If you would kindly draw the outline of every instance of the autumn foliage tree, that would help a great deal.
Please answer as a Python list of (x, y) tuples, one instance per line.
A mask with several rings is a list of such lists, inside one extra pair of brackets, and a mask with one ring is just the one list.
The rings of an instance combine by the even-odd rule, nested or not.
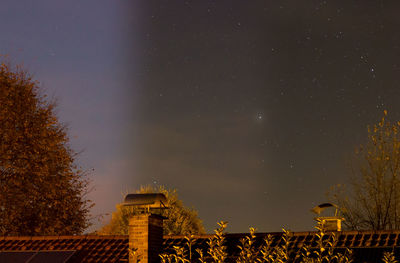
[[(182, 201), (178, 197), (176, 189), (167, 189), (163, 186), (156, 187), (148, 186), (142, 186), (136, 193), (154, 193), (158, 192), (162, 193), (166, 196), (168, 209), (162, 211), (162, 215), (167, 218), (164, 222), (163, 230), (165, 235), (176, 235), (199, 234), (204, 234), (205, 232), (202, 222), (199, 218), (196, 210), (184, 206)], [(129, 218), (134, 212), (131, 207), (125, 207), (121, 205), (117, 205), (116, 210), (112, 215), (110, 222), (101, 228), (98, 232), (99, 234), (108, 235), (128, 235), (128, 228)]]
[(74, 163), (75, 152), (70, 149), (65, 126), (60, 124), (54, 112), (55, 104), (47, 101), (44, 96), (40, 93), (38, 85), (24, 72), (18, 69), (12, 70), (11, 66), (1, 63), (0, 68), (0, 236), (9, 235), (53, 235), (81, 233), (88, 225), (88, 218), (91, 201), (84, 199), (87, 189), (88, 181)]
[(355, 154), (355, 159), (352, 166), (353, 175), (349, 190), (340, 186), (335, 188), (331, 196), (339, 206), (346, 220), (345, 223), (350, 229), (361, 230), (365, 229), (384, 230), (400, 229), (400, 122), (392, 123), (387, 120), (387, 111), (384, 111), (384, 115), (379, 123), (373, 126), (368, 127), (368, 139), (366, 143), (358, 148)]

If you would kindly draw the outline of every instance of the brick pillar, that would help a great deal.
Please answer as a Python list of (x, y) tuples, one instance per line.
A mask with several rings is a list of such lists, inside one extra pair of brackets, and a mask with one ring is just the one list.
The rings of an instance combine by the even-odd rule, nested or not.
[(131, 217), (129, 221), (129, 246), (130, 250), (129, 261), (131, 263), (156, 263), (160, 262), (159, 254), (161, 253), (163, 238), (163, 217), (158, 215), (152, 214), (139, 214)]

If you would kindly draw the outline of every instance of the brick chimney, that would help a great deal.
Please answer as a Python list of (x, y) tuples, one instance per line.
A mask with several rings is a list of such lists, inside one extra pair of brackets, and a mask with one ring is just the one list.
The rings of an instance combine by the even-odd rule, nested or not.
[(157, 263), (161, 261), (159, 255), (162, 251), (163, 235), (163, 221), (164, 217), (156, 214), (146, 213), (131, 216), (129, 223), (129, 263), (136, 263), (138, 262), (143, 263)]
[(129, 236), (129, 263), (156, 263), (160, 262), (159, 254), (161, 253), (163, 240), (163, 222), (164, 218), (161, 214), (162, 210), (167, 208), (165, 205), (167, 200), (164, 194), (160, 193), (149, 193), (145, 194), (129, 194), (125, 197), (124, 206), (132, 207), (135, 211), (129, 220), (129, 226), (128, 230)]

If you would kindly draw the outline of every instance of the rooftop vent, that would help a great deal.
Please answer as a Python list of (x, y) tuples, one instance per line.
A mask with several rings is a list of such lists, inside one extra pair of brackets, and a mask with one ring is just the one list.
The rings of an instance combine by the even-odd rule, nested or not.
[(133, 208), (137, 209), (138, 212), (144, 213), (148, 213), (156, 211), (158, 211), (160, 214), (162, 209), (167, 209), (168, 207), (166, 206), (167, 200), (164, 194), (160, 193), (148, 193), (146, 194), (130, 194), (126, 195), (123, 205), (125, 206), (129, 206)]
[[(341, 224), (344, 219), (343, 217), (339, 215), (339, 210), (337, 205), (330, 203), (323, 203), (313, 208), (311, 211), (317, 214), (318, 216), (314, 218), (318, 223), (318, 226), (322, 228), (322, 230), (327, 231), (341, 231)], [(328, 208), (334, 208), (335, 210), (334, 214), (332, 215), (325, 215), (321, 216), (321, 213)]]

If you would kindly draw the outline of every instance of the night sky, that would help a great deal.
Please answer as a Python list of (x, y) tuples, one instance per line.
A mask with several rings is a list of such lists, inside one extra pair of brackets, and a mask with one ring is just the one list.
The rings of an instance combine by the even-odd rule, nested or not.
[(115, 204), (122, 202), (123, 194), (144, 184), (161, 185), (177, 189), (184, 203), (197, 209), (209, 233), (221, 219), (229, 222), (228, 232), (246, 232), (251, 225), (262, 231), (278, 231), (283, 227), (295, 231), (312, 230), (314, 225), (312, 207), (327, 200), (325, 194), (331, 185), (346, 182), (349, 175), (348, 162), (356, 146), (366, 141), (367, 125), (377, 123), (386, 108), (390, 120), (400, 120), (400, 91), (397, 83), (400, 78), (400, 1), (218, 1), (126, 1), (16, 1), (3, 2), (0, 12), (0, 52), (15, 64), (22, 64), (40, 82), (46, 92), (58, 99), (60, 120), (69, 125), (72, 147), (81, 153), (79, 163), (91, 172), (93, 190), (89, 196), (96, 202), (95, 215), (113, 212)]

